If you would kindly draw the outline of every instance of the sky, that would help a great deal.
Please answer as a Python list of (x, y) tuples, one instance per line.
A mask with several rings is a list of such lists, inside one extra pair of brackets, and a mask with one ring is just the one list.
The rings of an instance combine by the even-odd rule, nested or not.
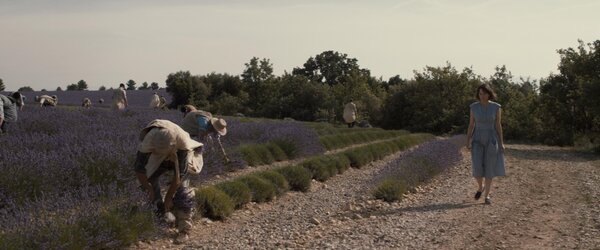
[(445, 66), (449, 61), (458, 71), (468, 66), (477, 74), (487, 77), (493, 74), (496, 66), (505, 65), (516, 79), (520, 77), (539, 79), (556, 72), (560, 58), (556, 51), (562, 48), (577, 47), (579, 38), (587, 43), (600, 39), (600, 1), (594, 0), (367, 0), (309, 0), (301, 1), (279, 0), (204, 0), (105, 0), (101, 1), (79, 0), (0, 0), (0, 76), (9, 92), (30, 85), (34, 90), (63, 88), (84, 79), (92, 91), (102, 86), (113, 87), (132, 78), (137, 84), (156, 82), (163, 87), (168, 74), (184, 70), (198, 76), (213, 72), (240, 75), (252, 57), (269, 59), (277, 76), (304, 64), (309, 58), (328, 50), (338, 51), (358, 60), (360, 67), (369, 69), (372, 75), (386, 80), (396, 75), (409, 79), (427, 66)]

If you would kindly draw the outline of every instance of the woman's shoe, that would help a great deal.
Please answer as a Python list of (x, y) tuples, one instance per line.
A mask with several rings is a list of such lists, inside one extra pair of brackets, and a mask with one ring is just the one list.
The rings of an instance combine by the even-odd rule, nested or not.
[(482, 191), (477, 191), (475, 194), (474, 198), (476, 199), (474, 200), (479, 200), (482, 194)]
[(485, 198), (485, 204), (490, 205), (491, 205), (491, 199), (489, 196)]

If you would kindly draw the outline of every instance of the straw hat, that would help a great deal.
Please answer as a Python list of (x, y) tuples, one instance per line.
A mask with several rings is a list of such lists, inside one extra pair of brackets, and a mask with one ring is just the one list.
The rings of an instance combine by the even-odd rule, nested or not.
[(225, 120), (220, 118), (212, 118), (211, 121), (211, 123), (213, 127), (219, 134), (223, 136), (227, 134), (227, 124)]

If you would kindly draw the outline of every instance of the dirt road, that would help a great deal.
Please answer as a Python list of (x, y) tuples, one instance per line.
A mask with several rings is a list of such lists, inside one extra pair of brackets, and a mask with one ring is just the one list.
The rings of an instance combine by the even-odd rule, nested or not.
[(399, 202), (390, 203), (374, 200), (370, 194), (374, 176), (379, 172), (386, 161), (398, 156), (393, 156), (361, 169), (352, 169), (323, 183), (314, 182), (310, 192), (304, 193), (291, 192), (268, 204), (251, 204), (246, 208), (237, 211), (225, 222), (215, 222), (205, 219), (198, 219), (189, 241), (184, 244), (176, 245), (171, 242), (170, 235), (139, 243), (131, 248), (184, 249), (194, 248), (217, 249), (335, 249), (555, 249), (600, 249), (600, 157), (580, 153), (564, 148), (530, 145), (508, 145), (506, 153), (507, 159), (507, 176), (495, 179), (491, 205), (484, 205), (482, 200), (476, 202), (473, 198), (476, 187), (470, 175), (470, 163), (468, 151), (463, 151), (464, 159), (458, 165), (438, 176)]

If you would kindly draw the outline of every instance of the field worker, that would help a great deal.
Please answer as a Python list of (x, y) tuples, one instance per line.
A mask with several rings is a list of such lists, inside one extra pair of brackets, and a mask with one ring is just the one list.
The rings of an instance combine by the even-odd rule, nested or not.
[(92, 103), (90, 99), (86, 97), (87, 98), (83, 98), (82, 103), (82, 107), (86, 108), (90, 108), (92, 104)]
[(229, 160), (219, 137), (227, 135), (227, 122), (223, 119), (213, 117), (211, 113), (206, 111), (198, 110), (193, 105), (184, 105), (181, 109), (184, 115), (184, 118), (182, 122), (182, 128), (192, 136), (197, 136), (201, 142), (202, 142), (209, 147), (206, 148), (212, 151), (215, 150), (214, 144), (218, 144), (219, 150), (223, 160), (228, 164)]
[(112, 98), (113, 103), (112, 104), (112, 109), (115, 110), (124, 110), (128, 105), (127, 97), (126, 93), (125, 86), (122, 82), (118, 89), (114, 90)]
[(353, 128), (356, 123), (357, 109), (355, 104), (354, 104), (352, 99), (351, 98), (350, 102), (345, 105), (343, 113), (343, 117), (348, 126), (348, 128)]
[(40, 96), (36, 96), (35, 101), (39, 103), (40, 103), (40, 107), (55, 106), (56, 106), (58, 101), (56, 95), (50, 96), (46, 95), (42, 95)]
[(101, 98), (98, 100), (99, 104), (103, 104), (104, 103), (104, 99), (102, 98)]
[[(178, 233), (174, 243), (180, 243), (188, 239), (188, 234), (192, 226), (192, 217), (195, 211), (194, 190), (190, 188), (188, 174), (199, 174), (203, 165), (203, 161), (201, 152), (203, 144), (192, 139), (189, 134), (176, 124), (167, 120), (153, 120), (140, 132), (140, 142), (134, 167), (137, 177), (143, 189), (147, 194), (150, 202), (156, 206), (156, 212), (158, 216), (169, 215), (174, 215)], [(161, 196), (161, 188), (159, 178), (163, 175), (171, 175), (165, 196)]]
[(20, 107), (24, 104), (20, 101), (22, 100), (20, 92), (14, 92), (11, 96), (7, 96), (0, 94), (0, 134), (7, 133), (8, 123), (13, 123), (17, 121), (17, 107)]
[(160, 106), (160, 99), (157, 93), (155, 91), (154, 94), (152, 96), (151, 101), (149, 106), (151, 107), (149, 108), (159, 108)]
[(167, 101), (165, 97), (161, 95), (159, 99), (159, 108), (162, 109), (166, 109), (167, 107)]
[(21, 94), (21, 105), (19, 110), (22, 111), (25, 105), (26, 97), (26, 96)]

